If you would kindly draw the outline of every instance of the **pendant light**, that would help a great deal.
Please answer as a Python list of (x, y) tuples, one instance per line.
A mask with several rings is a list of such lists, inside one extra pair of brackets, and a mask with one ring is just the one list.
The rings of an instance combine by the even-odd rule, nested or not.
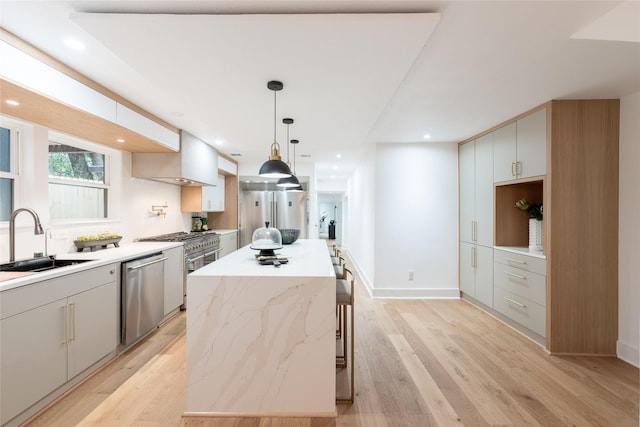
[[(296, 146), (299, 142), (298, 140), (294, 139), (289, 142), (293, 145), (294, 152), (293, 155), (293, 163), (294, 167), (293, 172), (295, 177), (296, 171), (295, 173), (296, 167), (295, 168), (296, 160)], [(287, 191), (296, 192), (303, 192), (304, 190), (300, 183), (295, 187), (293, 187), (287, 188)]]
[[(300, 183), (294, 172), (290, 177), (284, 178), (279, 179), (276, 185), (280, 187), (284, 187), (285, 189), (289, 188), (298, 187)], [(291, 165), (289, 158), (289, 125), (295, 121), (290, 118), (286, 118), (282, 120), (287, 126), (287, 165), (290, 169)]]
[(282, 90), (283, 86), (282, 82), (278, 81), (269, 81), (267, 85), (268, 89), (274, 91), (274, 141), (271, 146), (269, 160), (264, 163), (259, 170), (259, 174), (261, 177), (272, 178), (285, 178), (292, 175), (290, 168), (281, 159), (279, 152), (279, 145), (276, 138), (276, 97), (277, 91)]

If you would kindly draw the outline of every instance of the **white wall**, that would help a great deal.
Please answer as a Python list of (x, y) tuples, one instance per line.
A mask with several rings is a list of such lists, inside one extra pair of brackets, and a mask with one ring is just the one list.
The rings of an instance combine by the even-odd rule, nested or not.
[[(348, 189), (348, 222), (345, 227), (345, 244), (373, 297), (457, 298), (459, 294), (458, 285), (458, 195), (457, 144), (420, 143), (416, 144), (378, 144), (368, 149), (366, 158), (350, 179)], [(414, 280), (408, 281), (408, 271), (414, 271)]]
[(343, 247), (347, 249), (365, 285), (371, 293), (375, 277), (375, 267), (374, 250), (376, 242), (375, 213), (375, 145), (366, 148), (361, 164), (353, 173), (349, 180), (347, 193), (348, 205), (348, 217), (345, 231)]
[(640, 221), (640, 170), (638, 166), (640, 159), (640, 105), (640, 92), (621, 98), (620, 139), (619, 240), (619, 326), (617, 349), (618, 357), (640, 368), (640, 262)]
[[(375, 257), (376, 268), (374, 290), (374, 296), (449, 298), (458, 298), (458, 165), (456, 144), (430, 143), (414, 144), (377, 144), (376, 160), (375, 232), (376, 236)], [(409, 280), (409, 271), (413, 272), (413, 280)]]
[[(131, 177), (131, 153), (114, 150), (73, 137), (64, 137), (64, 142), (106, 152), (112, 165), (110, 210), (110, 219), (104, 220), (54, 222), (49, 217), (48, 176), (48, 152), (49, 130), (42, 126), (23, 124), (24, 131), (20, 141), (20, 174), (17, 187), (15, 208), (26, 207), (34, 209), (40, 218), (43, 227), (47, 229), (47, 248), (49, 254), (73, 253), (76, 249), (73, 242), (77, 236), (106, 232), (117, 233), (123, 236), (122, 244), (132, 242), (135, 238), (178, 231), (188, 231), (190, 227), (190, 214), (180, 212), (180, 190), (179, 186)], [(21, 212), (16, 219), (16, 259), (30, 258), (36, 252), (45, 252), (45, 236), (33, 234), (34, 225), (31, 216)], [(0, 262), (9, 261), (9, 248), (8, 223), (3, 223), (0, 227)], [(165, 203), (169, 204), (166, 217), (158, 216), (151, 212), (151, 205)], [(2, 122), (3, 126), (16, 124), (5, 117)]]

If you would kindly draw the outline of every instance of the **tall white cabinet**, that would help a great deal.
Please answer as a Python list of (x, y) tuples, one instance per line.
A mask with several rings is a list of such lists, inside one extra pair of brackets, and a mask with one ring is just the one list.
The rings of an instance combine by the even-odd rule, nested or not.
[(460, 146), (460, 166), (460, 287), (462, 292), (488, 306), (493, 306), (493, 216), (494, 203), (493, 192), (493, 134), (488, 134)]

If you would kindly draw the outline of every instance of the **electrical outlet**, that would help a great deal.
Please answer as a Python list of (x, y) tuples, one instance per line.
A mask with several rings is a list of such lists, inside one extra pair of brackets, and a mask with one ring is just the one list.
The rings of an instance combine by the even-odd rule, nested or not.
[(409, 281), (413, 281), (414, 279), (414, 271), (410, 270), (408, 272), (408, 279)]

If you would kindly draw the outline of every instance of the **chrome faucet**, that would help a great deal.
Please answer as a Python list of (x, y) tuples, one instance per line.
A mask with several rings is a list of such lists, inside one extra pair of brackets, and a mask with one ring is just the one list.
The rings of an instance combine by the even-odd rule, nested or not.
[(27, 208), (19, 208), (12, 212), (9, 221), (9, 240), (10, 262), (15, 261), (15, 219), (18, 214), (23, 211), (30, 213), (34, 220), (35, 224), (34, 231), (34, 235), (44, 234), (44, 231), (40, 222), (40, 220), (37, 214), (34, 210)]

